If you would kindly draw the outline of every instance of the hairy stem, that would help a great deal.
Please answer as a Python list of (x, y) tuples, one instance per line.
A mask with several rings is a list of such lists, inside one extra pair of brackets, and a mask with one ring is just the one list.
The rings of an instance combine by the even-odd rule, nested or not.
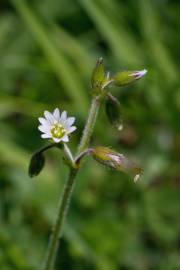
[[(65, 185), (63, 193), (60, 199), (59, 207), (56, 220), (51, 236), (47, 252), (47, 255), (43, 269), (44, 270), (53, 270), (54, 268), (55, 261), (58, 248), (58, 247), (60, 243), (60, 238), (62, 234), (63, 224), (66, 217), (71, 198), (72, 193), (75, 183), (75, 178), (79, 168), (72, 168), (70, 171), (69, 176)], [(88, 118), (86, 123), (80, 143), (78, 149), (77, 155), (78, 155), (88, 147), (89, 142), (94, 129), (95, 124), (97, 116), (99, 110), (100, 102), (98, 98), (93, 98), (89, 112)]]
[(82, 137), (78, 148), (78, 153), (76, 154), (80, 154), (83, 151), (88, 147), (91, 136), (93, 132), (96, 120), (100, 105), (100, 99), (98, 97), (94, 97), (92, 100), (92, 101), (88, 117), (86, 125), (84, 129)]
[(67, 144), (64, 143), (64, 154), (67, 159), (69, 164), (70, 164), (72, 168), (75, 166), (75, 162), (72, 154), (71, 151), (67, 145)]
[(57, 145), (55, 144), (57, 143), (52, 143), (38, 150), (37, 152), (42, 153), (51, 148)]
[(62, 227), (68, 208), (69, 205), (72, 192), (75, 181), (74, 181), (77, 171), (78, 170), (72, 169), (70, 170), (69, 176), (65, 185), (63, 193), (61, 198), (60, 201), (58, 212), (55, 224), (52, 230), (52, 234), (51, 235), (49, 244), (48, 249), (47, 255), (44, 267), (44, 270), (49, 270), (54, 269), (54, 265), (57, 252), (59, 244), (59, 242), (62, 232)]

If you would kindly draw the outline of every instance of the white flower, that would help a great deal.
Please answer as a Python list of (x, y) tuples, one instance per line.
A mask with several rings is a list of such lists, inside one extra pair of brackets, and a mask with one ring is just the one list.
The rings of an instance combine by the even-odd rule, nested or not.
[(37, 128), (43, 133), (41, 136), (43, 138), (48, 138), (53, 140), (54, 142), (59, 143), (60, 141), (67, 142), (69, 141), (68, 134), (72, 133), (76, 128), (76, 127), (71, 125), (75, 122), (75, 117), (67, 117), (67, 113), (68, 112), (64, 111), (60, 114), (60, 112), (58, 108), (56, 108), (53, 112), (53, 113), (46, 111), (44, 113), (45, 118), (42, 117), (38, 118), (38, 119), (41, 125)]

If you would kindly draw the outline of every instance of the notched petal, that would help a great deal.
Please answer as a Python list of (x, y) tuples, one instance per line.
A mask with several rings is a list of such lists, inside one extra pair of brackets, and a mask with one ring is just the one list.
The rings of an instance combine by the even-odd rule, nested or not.
[(38, 118), (38, 119), (41, 124), (44, 125), (45, 125), (49, 124), (45, 118), (41, 117)]
[(63, 111), (60, 118), (60, 121), (64, 122), (66, 120), (67, 116), (67, 112), (65, 111)]
[(53, 113), (53, 115), (58, 122), (60, 118), (60, 112), (58, 108), (56, 108)]
[(46, 119), (52, 124), (54, 120), (54, 118), (52, 114), (48, 111), (45, 111), (44, 114)]
[(63, 142), (68, 142), (69, 140), (68, 136), (66, 134), (62, 139)]
[(39, 127), (38, 125), (38, 129), (42, 132), (45, 133), (50, 134), (50, 128), (47, 126), (40, 125)]
[(50, 138), (53, 137), (49, 134), (41, 134), (41, 138), (46, 138), (44, 139), (48, 138)]
[(54, 142), (58, 143), (63, 139), (61, 138), (56, 138), (52, 137), (52, 138)]
[(72, 126), (68, 128), (67, 131), (68, 134), (71, 133), (77, 129), (75, 126)]
[(69, 117), (68, 119), (67, 117), (66, 125), (70, 127), (75, 121), (75, 117)]

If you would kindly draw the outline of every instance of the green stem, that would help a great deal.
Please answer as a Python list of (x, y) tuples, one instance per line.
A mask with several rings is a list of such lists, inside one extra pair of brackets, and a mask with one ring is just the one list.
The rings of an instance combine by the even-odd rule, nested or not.
[(49, 244), (48, 249), (47, 255), (44, 267), (44, 270), (50, 270), (54, 269), (54, 266), (57, 252), (61, 235), (62, 233), (62, 228), (64, 221), (65, 217), (67, 213), (68, 208), (75, 181), (74, 181), (77, 171), (78, 170), (72, 169), (71, 170), (69, 176), (65, 185), (63, 193), (61, 198), (60, 201), (57, 217), (56, 222), (53, 229), (52, 228), (52, 232)]
[(67, 160), (67, 161), (72, 168), (76, 167), (75, 166), (75, 162), (72, 154), (71, 151), (67, 145), (67, 144), (64, 143), (64, 153), (65, 157)]
[(100, 105), (100, 99), (98, 97), (94, 97), (92, 100), (92, 101), (88, 117), (86, 125), (84, 129), (82, 137), (78, 148), (78, 153), (76, 154), (79, 154), (87, 148), (89, 144), (90, 139), (94, 129), (94, 127), (96, 120)]
[(55, 144), (57, 143), (53, 143), (51, 144), (50, 144), (38, 150), (37, 152), (42, 153), (47, 150), (57, 145)]
[[(60, 238), (62, 234), (63, 224), (66, 217), (72, 194), (75, 183), (75, 178), (79, 168), (75, 169), (71, 168), (67, 182), (66, 182), (62, 196), (60, 199), (59, 207), (57, 216), (56, 220), (51, 236), (47, 252), (47, 255), (43, 269), (44, 270), (53, 270), (54, 268), (55, 261), (58, 248), (60, 242)], [(83, 133), (79, 146), (77, 155), (79, 155), (88, 146), (91, 136), (93, 132), (96, 120), (100, 105), (100, 101), (96, 96), (92, 101), (87, 121), (86, 125), (84, 129)]]

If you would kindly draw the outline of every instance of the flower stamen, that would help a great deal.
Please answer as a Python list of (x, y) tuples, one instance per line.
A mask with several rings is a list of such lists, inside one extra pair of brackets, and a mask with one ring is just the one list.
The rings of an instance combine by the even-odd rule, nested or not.
[(56, 123), (52, 126), (51, 130), (50, 130), (53, 137), (56, 138), (60, 139), (61, 138), (65, 135), (66, 131), (62, 125), (58, 123)]

